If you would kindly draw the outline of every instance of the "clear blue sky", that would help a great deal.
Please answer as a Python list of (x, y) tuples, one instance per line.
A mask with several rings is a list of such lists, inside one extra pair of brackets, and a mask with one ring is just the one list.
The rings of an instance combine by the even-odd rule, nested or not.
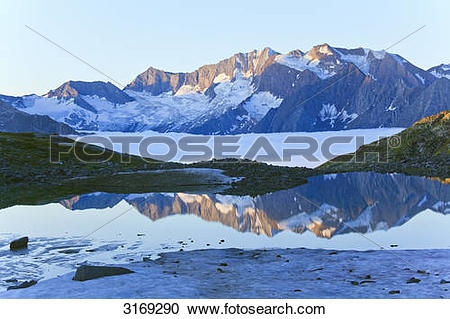
[(0, 8), (0, 34), (2, 44), (0, 48), (0, 94), (19, 95), (32, 93), (43, 94), (68, 80), (108, 80), (102, 76), (28, 30), (24, 25), (29, 25), (122, 83), (129, 83), (135, 76), (151, 66), (170, 71), (192, 71), (204, 64), (216, 62), (238, 52), (245, 52), (269, 46), (278, 51), (285, 52), (295, 49), (308, 50), (311, 46), (327, 42), (332, 46), (349, 47), (368, 47), (374, 49), (383, 49), (424, 24), (426, 28), (390, 50), (401, 55), (419, 67), (426, 68), (442, 63), (450, 63), (449, 19), (450, 1), (381, 0), (373, 1), (350, 0), (332, 1), (285, 1), (281, 0), (237, 1), (176, 1), (172, 0), (148, 1), (74, 1), (52, 0), (42, 1), (2, 0)]

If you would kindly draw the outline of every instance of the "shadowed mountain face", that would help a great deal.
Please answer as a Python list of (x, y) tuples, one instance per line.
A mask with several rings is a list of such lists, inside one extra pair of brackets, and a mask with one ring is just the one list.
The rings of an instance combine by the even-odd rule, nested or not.
[(272, 236), (285, 229), (300, 233), (308, 230), (320, 237), (329, 238), (336, 234), (350, 232), (366, 232), (382, 229), (386, 229), (403, 224), (419, 212), (428, 209), (446, 214), (450, 212), (450, 186), (424, 178), (399, 175), (386, 175), (371, 173), (349, 173), (321, 176), (310, 178), (307, 184), (289, 190), (276, 192), (253, 198), (213, 194), (156, 193), (146, 194), (117, 194), (97, 193), (79, 196), (62, 201), (61, 204), (70, 209), (77, 210), (112, 207), (124, 200), (135, 207), (139, 212), (153, 220), (157, 220), (174, 214), (192, 214), (208, 221), (218, 222), (242, 232), (250, 232)]
[(19, 110), (0, 100), (0, 132), (8, 132), (17, 133), (32, 132), (56, 134), (76, 134), (76, 131), (66, 124), (57, 122), (46, 115), (32, 115)]
[(360, 48), (354, 49), (337, 48), (325, 44), (315, 46), (305, 53), (297, 49), (284, 55), (269, 48), (236, 54), (215, 64), (205, 65), (192, 72), (184, 73), (172, 73), (150, 67), (138, 76), (122, 90), (110, 83), (70, 81), (42, 97), (36, 95), (20, 97), (0, 96), (4, 100), (26, 112), (47, 115), (58, 121), (64, 122), (77, 129), (132, 132), (148, 130), (163, 132), (183, 132), (205, 134), (232, 134), (254, 132), (321, 131), (361, 128), (394, 127), (408, 127), (418, 120), (447, 109), (450, 101), (450, 68), (443, 64), (425, 71), (415, 66), (400, 56), (386, 52)]

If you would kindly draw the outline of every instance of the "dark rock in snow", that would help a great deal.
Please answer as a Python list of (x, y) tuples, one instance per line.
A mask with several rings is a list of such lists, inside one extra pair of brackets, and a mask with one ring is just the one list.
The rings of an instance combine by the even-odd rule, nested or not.
[(27, 237), (24, 237), (17, 239), (11, 242), (10, 245), (10, 250), (13, 251), (24, 249), (26, 249), (28, 246), (28, 242), (29, 238)]
[(389, 294), (400, 294), (400, 290), (391, 290), (390, 292), (389, 290)]
[(414, 283), (419, 283), (421, 280), (414, 277), (410, 278), (407, 282), (407, 284)]
[(6, 279), (5, 282), (10, 283), (15, 283), (19, 281), (16, 279)]
[(79, 253), (80, 249), (66, 249), (64, 250), (60, 250), (59, 253), (68, 254), (74, 254)]
[(20, 289), (27, 288), (36, 284), (37, 284), (37, 281), (33, 280), (29, 280), (31, 281), (26, 281), (20, 284), (15, 286), (11, 286), (6, 289), (9, 290)]
[(120, 275), (133, 273), (135, 272), (126, 268), (120, 267), (99, 266), (95, 266), (81, 265), (77, 270), (72, 280), (79, 281), (84, 281), (103, 277), (110, 276)]

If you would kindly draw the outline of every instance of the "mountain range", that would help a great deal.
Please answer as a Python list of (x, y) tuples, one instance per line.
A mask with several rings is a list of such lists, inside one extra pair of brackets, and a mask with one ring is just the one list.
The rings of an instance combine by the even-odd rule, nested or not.
[(232, 134), (256, 132), (324, 131), (363, 128), (392, 127), (408, 127), (418, 120), (447, 109), (450, 101), (450, 65), (444, 64), (425, 70), (415, 66), (401, 56), (387, 52), (361, 48), (353, 49), (337, 48), (324, 44), (315, 46), (306, 52), (295, 50), (283, 55), (269, 48), (236, 54), (215, 64), (205, 65), (193, 72), (185, 73), (172, 73), (150, 67), (138, 76), (122, 90), (111, 83), (97, 81), (93, 82), (69, 81), (42, 96), (32, 95), (17, 97), (0, 95), (0, 99), (18, 109), (29, 114), (46, 115), (77, 130), (138, 132), (148, 130), (163, 132), (182, 132), (204, 134)]

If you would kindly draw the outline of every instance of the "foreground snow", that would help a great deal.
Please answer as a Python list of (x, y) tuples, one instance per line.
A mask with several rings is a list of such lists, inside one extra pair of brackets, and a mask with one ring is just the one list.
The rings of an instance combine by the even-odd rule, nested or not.
[[(449, 280), (450, 270), (447, 266), (450, 259), (450, 250), (397, 251), (393, 253), (385, 251), (375, 251), (359, 252), (354, 251), (334, 252), (323, 250), (250, 250), (226, 249), (224, 250), (203, 250), (162, 254), (161, 258), (155, 261), (139, 262), (123, 265), (136, 272), (132, 274), (102, 278), (83, 282), (72, 281), (73, 273), (41, 282), (27, 289), (7, 291), (0, 294), (0, 298), (449, 298), (448, 284), (441, 284), (441, 280)], [(419, 279), (418, 283), (406, 283), (412, 277)], [(416, 270), (424, 270), (428, 273), (420, 273)]]

